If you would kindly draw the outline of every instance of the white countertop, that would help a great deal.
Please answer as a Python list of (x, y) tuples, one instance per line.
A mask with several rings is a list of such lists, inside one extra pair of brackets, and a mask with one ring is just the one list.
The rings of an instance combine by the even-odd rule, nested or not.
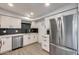
[(0, 37), (5, 37), (14, 36), (21, 35), (25, 35), (23, 34), (12, 34), (8, 35), (0, 35)]
[(44, 36), (50, 36), (47, 34), (38, 34)]
[(21, 33), (19, 34), (12, 34), (4, 35), (0, 35), (0, 37), (8, 37), (11, 36), (9, 37), (14, 36), (23, 35), (34, 34), (38, 34), (36, 33)]

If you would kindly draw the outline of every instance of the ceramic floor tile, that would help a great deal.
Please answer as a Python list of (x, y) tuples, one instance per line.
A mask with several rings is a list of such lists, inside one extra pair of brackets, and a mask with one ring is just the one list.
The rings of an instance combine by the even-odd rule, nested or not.
[(28, 46), (25, 46), (25, 47), (14, 50), (15, 51), (8, 52), (2, 55), (49, 55), (47, 52), (42, 49), (40, 44), (38, 43), (36, 43)]

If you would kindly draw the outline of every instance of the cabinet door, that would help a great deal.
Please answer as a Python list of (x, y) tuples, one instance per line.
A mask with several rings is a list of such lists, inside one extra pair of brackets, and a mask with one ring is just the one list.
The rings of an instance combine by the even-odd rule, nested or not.
[(47, 36), (42, 36), (42, 49), (43, 49), (49, 52), (49, 37)]
[(1, 28), (21, 28), (21, 20), (16, 18), (4, 16), (1, 16), (1, 21), (0, 25), (1, 23)]
[(12, 44), (11, 37), (3, 37), (1, 38), (2, 42), (1, 53), (3, 53), (7, 51), (12, 50)]
[(21, 20), (16, 18), (11, 18), (13, 28), (21, 28)]
[[(9, 28), (9, 24), (10, 22), (9, 19), (8, 21), (9, 17), (3, 16), (1, 16), (1, 28)], [(11, 23), (12, 23), (12, 22), (11, 21)]]
[(32, 43), (37, 42), (37, 36), (34, 34), (26, 34), (28, 35), (24, 35), (23, 44), (23, 46), (25, 46)]
[(42, 49), (47, 50), (45, 51), (49, 52), (49, 45), (45, 43), (42, 43)]
[(44, 37), (43, 36), (42, 43), (46, 43), (49, 44), (49, 37)]
[(37, 37), (35, 33), (31, 34), (30, 38), (31, 36), (31, 41), (32, 43), (37, 42)]
[(34, 42), (37, 42), (37, 35), (35, 33), (34, 38)]
[(29, 44), (30, 44), (31, 39), (29, 35), (24, 35), (23, 44), (23, 46), (25, 46)]
[(30, 43), (33, 43), (34, 41), (34, 34), (30, 34)]
[(8, 26), (10, 28), (21, 28), (21, 20), (16, 18), (8, 17), (8, 21), (4, 20), (7, 22), (5, 23), (9, 23)]

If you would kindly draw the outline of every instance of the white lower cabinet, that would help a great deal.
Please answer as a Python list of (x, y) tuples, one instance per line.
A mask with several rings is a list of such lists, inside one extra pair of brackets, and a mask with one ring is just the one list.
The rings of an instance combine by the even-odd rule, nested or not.
[(29, 44), (30, 44), (31, 39), (29, 35), (27, 34), (25, 34), (23, 38), (23, 46), (25, 46)]
[(31, 36), (32, 43), (33, 42), (37, 42), (38, 37), (36, 33), (32, 33)]
[(42, 49), (47, 50), (45, 51), (49, 52), (49, 44), (45, 43), (42, 43)]
[(49, 36), (42, 36), (42, 49), (47, 50), (45, 51), (49, 52)]
[(0, 53), (2, 53), (12, 50), (12, 38), (10, 37), (1, 37), (0, 40), (2, 41), (2, 45), (0, 51)]
[(40, 43), (41, 45), (42, 41), (42, 35), (40, 34), (38, 34), (38, 43)]
[(32, 43), (37, 42), (37, 34), (33, 33), (35, 34), (30, 34), (32, 33), (28, 34), (25, 34), (24, 37), (23, 42), (23, 46), (25, 46)]

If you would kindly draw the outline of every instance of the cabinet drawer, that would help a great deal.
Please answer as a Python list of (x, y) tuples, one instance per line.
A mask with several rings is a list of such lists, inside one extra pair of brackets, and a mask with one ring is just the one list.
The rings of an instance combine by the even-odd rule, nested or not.
[(49, 40), (48, 39), (44, 39), (43, 38), (42, 43), (48, 43), (49, 45)]
[(49, 37), (45, 36), (42, 36), (42, 41), (45, 42), (49, 43)]
[(27, 46), (26, 45), (30, 44), (31, 40), (30, 36), (28, 35), (24, 35), (23, 44), (23, 46)]
[(42, 48), (48, 52), (49, 52), (49, 44), (42, 43)]

